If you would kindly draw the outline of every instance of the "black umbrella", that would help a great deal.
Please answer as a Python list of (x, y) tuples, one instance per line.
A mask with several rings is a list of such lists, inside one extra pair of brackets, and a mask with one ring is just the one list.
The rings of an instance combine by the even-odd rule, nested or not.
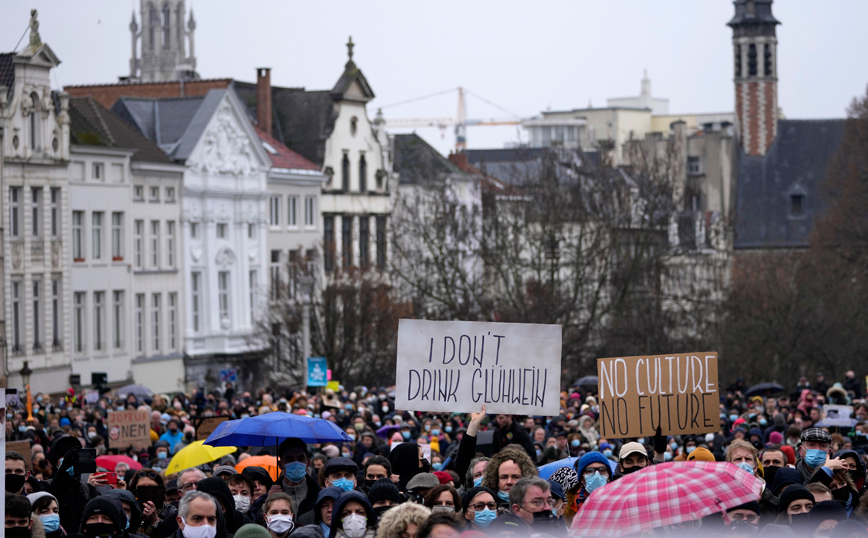
[(745, 396), (749, 396), (757, 394), (765, 394), (767, 395), (780, 392), (786, 390), (782, 385), (772, 382), (766, 382), (751, 386), (744, 394)]
[(584, 376), (576, 381), (573, 385), (575, 387), (596, 387), (598, 384), (598, 376)]

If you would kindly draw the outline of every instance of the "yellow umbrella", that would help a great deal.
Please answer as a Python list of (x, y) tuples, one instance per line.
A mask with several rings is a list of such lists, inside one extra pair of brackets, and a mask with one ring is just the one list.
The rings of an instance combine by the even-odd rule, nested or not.
[(186, 446), (173, 456), (166, 470), (165, 474), (170, 475), (191, 467), (194, 467), (217, 460), (236, 451), (236, 447), (213, 447), (208, 445), (204, 445), (204, 440), (194, 442)]

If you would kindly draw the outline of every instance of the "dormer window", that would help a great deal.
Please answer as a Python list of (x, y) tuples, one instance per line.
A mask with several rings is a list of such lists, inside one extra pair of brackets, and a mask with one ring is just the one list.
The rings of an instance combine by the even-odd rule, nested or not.
[(352, 136), (355, 136), (357, 132), (357, 125), (358, 121), (357, 117), (353, 116), (350, 121), (350, 131)]
[(790, 212), (791, 216), (796, 217), (804, 215), (804, 194), (792, 194), (790, 197)]

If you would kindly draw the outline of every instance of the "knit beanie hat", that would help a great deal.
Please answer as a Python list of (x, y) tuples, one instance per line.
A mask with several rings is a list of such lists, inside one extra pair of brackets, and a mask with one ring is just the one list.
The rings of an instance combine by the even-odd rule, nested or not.
[(491, 495), (495, 500), (497, 499), (496, 494), (490, 489), (486, 487), (482, 486), (477, 486), (479, 487), (474, 487), (464, 493), (461, 498), (462, 505), (466, 510), (474, 497), (481, 493), (487, 493)]
[(707, 448), (703, 447), (697, 447), (686, 457), (687, 461), (708, 461), (712, 462), (715, 461), (715, 457)]
[(815, 499), (812, 493), (800, 484), (790, 486), (781, 494), (779, 500), (778, 513), (786, 513), (788, 507), (794, 500), (805, 499), (814, 503)]
[(389, 500), (394, 504), (400, 503), (402, 501), (399, 490), (389, 478), (382, 478), (374, 482), (374, 483), (370, 488), (367, 495), (369, 500), (372, 505), (379, 501), (385, 500)]
[(103, 514), (109, 517), (120, 532), (125, 528), (127, 519), (120, 502), (113, 498), (108, 496), (100, 496), (89, 501), (85, 506), (80, 525), (82, 529), (89, 517), (95, 514)]
[(234, 534), (235, 538), (271, 538), (271, 535), (267, 529), (259, 524), (249, 523), (240, 527)]

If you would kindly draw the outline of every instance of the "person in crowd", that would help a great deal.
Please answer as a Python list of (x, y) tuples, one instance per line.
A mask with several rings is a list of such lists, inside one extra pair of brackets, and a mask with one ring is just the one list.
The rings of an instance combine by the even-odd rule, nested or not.
[(254, 487), (253, 481), (247, 476), (239, 473), (227, 479), (227, 484), (232, 495), (236, 510), (244, 515), (248, 514), (251, 504)]
[(466, 530), (485, 531), (497, 517), (497, 505), (494, 492), (488, 488), (481, 486), (476, 486), (465, 492), (462, 496), (462, 505), (464, 508), (464, 514)]
[(290, 534), (295, 529), (295, 522), (292, 510), (292, 500), (286, 493), (280, 492), (269, 493), (263, 507), (264, 520), (267, 528), (272, 538), (284, 538)]
[(393, 448), (390, 453), (389, 458), (393, 473), (398, 476), (398, 480), (397, 484), (400, 491), (407, 492), (407, 485), (417, 474), (430, 472), (430, 463), (424, 458), (422, 450), (416, 442), (403, 442)]
[(142, 511), (140, 506), (131, 492), (124, 489), (111, 489), (102, 496), (115, 499), (121, 506), (126, 520), (124, 530), (125, 534), (131, 537), (142, 537), (146, 536), (141, 532), (142, 518)]
[(241, 474), (251, 479), (254, 485), (254, 489), (251, 493), (251, 502), (255, 502), (268, 493), (274, 484), (274, 482), (266, 469), (258, 466), (249, 466), (244, 468)]
[(100, 496), (89, 501), (85, 505), (78, 532), (88, 538), (111, 536), (123, 536), (127, 521), (121, 505), (118, 501), (107, 496)]
[(572, 525), (572, 519), (581, 507), (588, 495), (597, 489), (612, 481), (613, 477), (613, 469), (608, 459), (598, 452), (588, 452), (577, 461), (575, 465), (578, 482), (572, 489), (567, 492), (567, 506), (564, 515), (568, 525)]
[(166, 490), (163, 477), (158, 470), (150, 468), (144, 468), (136, 472), (129, 482), (128, 486), (142, 510), (142, 532), (152, 538), (156, 538), (159, 534), (160, 525), (166, 520), (174, 522), (177, 515), (177, 508), (166, 500)]
[[(31, 509), (31, 504), (26, 497), (16, 494), (7, 494), (5, 499), (4, 534), (7, 538), (30, 538), (33, 534), (34, 530), (42, 530), (42, 524), (39, 518), (34, 518)], [(35, 524), (38, 529), (33, 529)]]
[(376, 538), (416, 538), (420, 526), (431, 516), (432, 512), (428, 507), (414, 503), (404, 503), (388, 511), (380, 518), (378, 528), (376, 534)]
[(433, 473), (419, 473), (411, 479), (407, 486), (407, 498), (410, 500), (419, 504), (423, 504), (425, 497), (430, 490), (441, 483)]
[(52, 467), (57, 470), (47, 490), (58, 500), (60, 521), (61, 525), (66, 529), (78, 529), (80, 525), (80, 518), (88, 501), (97, 496), (97, 491), (93, 486), (83, 483), (81, 479), (82, 474), (78, 464), (82, 445), (78, 438), (70, 436), (60, 436), (53, 441), (47, 456)]
[(20, 494), (23, 492), (27, 474), (25, 461), (23, 455), (15, 451), (7, 451), (5, 455), (6, 477), (5, 489), (8, 494)]
[(642, 444), (635, 442), (624, 443), (619, 452), (618, 471), (621, 475), (626, 475), (640, 470), (648, 466), (650, 462), (646, 448)]
[[(299, 518), (313, 510), (318, 495), (321, 488), (318, 483), (310, 474), (309, 464), (310, 452), (306, 444), (298, 438), (288, 438), (279, 444), (280, 461), (282, 468), (282, 476), (275, 485), (271, 487), (270, 492), (277, 490), (286, 493), (291, 498), (293, 505), (293, 513)], [(255, 504), (264, 501), (260, 497)]]
[(497, 534), (512, 534), (522, 536), (539, 533), (554, 536), (566, 535), (566, 527), (563, 519), (556, 517), (552, 512), (553, 501), (549, 483), (538, 477), (521, 478), (511, 489), (509, 497), (509, 510), (497, 518), (494, 523), (493, 532)]
[(56, 498), (48, 492), (40, 491), (27, 495), (27, 499), (31, 504), (32, 518), (39, 519), (45, 534), (45, 538), (58, 538), (68, 533), (60, 526), (59, 507)]
[(802, 431), (800, 435), (799, 453), (799, 457), (796, 463), (796, 468), (802, 474), (803, 482), (807, 483), (813, 476), (816, 471), (826, 463), (831, 447), (831, 436), (828, 431), (820, 428), (810, 427)]
[(293, 533), (309, 538), (325, 538), (329, 535), (335, 501), (344, 492), (341, 488), (330, 487), (320, 490), (314, 509), (307, 515), (303, 518), (298, 518), (296, 522), (296, 529)]
[(452, 485), (440, 484), (430, 489), (425, 498), (424, 505), (436, 513), (442, 512), (445, 513), (458, 513), (462, 510), (461, 499), (456, 489)]
[(762, 510), (759, 503), (755, 501), (751, 501), (734, 507), (727, 510), (724, 520), (729, 534), (734, 537), (743, 538), (753, 538), (757, 534), (760, 523)]
[(368, 492), (371, 486), (378, 480), (391, 477), (392, 473), (391, 464), (388, 459), (383, 456), (377, 455), (371, 457), (365, 462), (364, 469), (364, 483), (361, 488), (363, 491)]
[(510, 445), (497, 452), (489, 461), (486, 466), (481, 484), (491, 490), (496, 492), (496, 500), (499, 507), (509, 508), (509, 493), (516, 482), (522, 478), (538, 476), (537, 470), (531, 459), (523, 448), (517, 445)]
[(462, 528), (458, 520), (454, 516), (446, 514), (434, 514), (421, 525), (415, 538), (459, 538)]
[(200, 481), (197, 485), (197, 491), (201, 491), (209, 494), (217, 500), (223, 517), (228, 534), (232, 534), (245, 523), (250, 522), (240, 512), (236, 510), (234, 498), (229, 487), (223, 479), (218, 477), (211, 477)]
[(779, 509), (776, 523), (788, 525), (792, 527), (801, 525), (816, 502), (813, 494), (801, 485), (791, 485), (784, 490), (780, 496), (779, 501)]
[(345, 491), (350, 491), (356, 488), (356, 478), (359, 468), (358, 464), (354, 460), (343, 457), (336, 457), (328, 460), (324, 466), (322, 472), (322, 487), (337, 487)]
[(183, 495), (179, 503), (176, 521), (178, 529), (172, 538), (221, 538), (227, 536), (218, 501), (206, 492), (191, 491)]
[(384, 478), (376, 481), (369, 490), (367, 496), (377, 517), (381, 518), (384, 513), (393, 507), (403, 502), (404, 498), (400, 493), (394, 483), (389, 478)]
[(343, 493), (336, 499), (328, 538), (374, 538), (377, 520), (376, 516), (367, 498), (361, 492), (349, 491)]

